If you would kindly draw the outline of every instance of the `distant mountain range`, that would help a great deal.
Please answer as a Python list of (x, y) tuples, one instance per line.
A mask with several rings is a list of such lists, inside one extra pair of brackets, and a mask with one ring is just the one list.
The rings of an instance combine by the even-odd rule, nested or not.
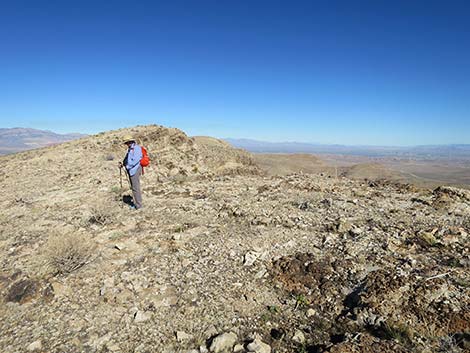
[(268, 142), (246, 139), (241, 139), (225, 138), (224, 140), (235, 147), (245, 149), (251, 152), (258, 153), (301, 153), (324, 154), (332, 154), (355, 155), (373, 157), (405, 157), (436, 158), (462, 158), (466, 159), (470, 158), (470, 144), (429, 145), (413, 146), (408, 147), (394, 146), (358, 146), (317, 144), (313, 143), (285, 142)]
[(33, 149), (52, 145), (80, 138), (87, 135), (77, 133), (63, 134), (58, 134), (50, 131), (27, 128), (0, 128), (0, 155), (13, 153)]
[[(324, 144), (293, 142), (268, 142), (249, 139), (241, 139), (225, 138), (224, 140), (236, 148), (241, 148), (254, 153), (297, 153), (320, 154), (331, 154), (352, 155), (374, 157), (390, 157), (431, 159), (438, 158), (470, 160), (470, 144), (428, 145), (407, 147), (393, 146), (353, 146), (334, 144), (330, 145)], [(79, 133), (59, 134), (51, 131), (28, 128), (0, 128), (0, 155), (13, 153), (47, 146), (57, 144), (87, 136)]]

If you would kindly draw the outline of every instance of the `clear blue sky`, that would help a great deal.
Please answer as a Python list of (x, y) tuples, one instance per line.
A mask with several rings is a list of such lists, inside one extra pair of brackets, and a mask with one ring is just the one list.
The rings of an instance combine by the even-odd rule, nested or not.
[(153, 123), (180, 128), (192, 135), (259, 139), (269, 141), (296, 141), (350, 144), (396, 145), (470, 143), (470, 1), (399, 0), (289, 1), (225, 0), (163, 1), (88, 1), (84, 0), (28, 1), (2, 1), (0, 8), (0, 127), (31, 127), (56, 131), (91, 133), (128, 126)]

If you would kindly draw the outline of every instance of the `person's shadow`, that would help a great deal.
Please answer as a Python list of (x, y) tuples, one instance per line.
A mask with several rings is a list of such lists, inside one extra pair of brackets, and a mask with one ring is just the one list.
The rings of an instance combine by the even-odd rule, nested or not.
[(124, 203), (130, 206), (134, 206), (133, 200), (131, 196), (129, 195), (124, 195), (122, 198), (123, 203)]

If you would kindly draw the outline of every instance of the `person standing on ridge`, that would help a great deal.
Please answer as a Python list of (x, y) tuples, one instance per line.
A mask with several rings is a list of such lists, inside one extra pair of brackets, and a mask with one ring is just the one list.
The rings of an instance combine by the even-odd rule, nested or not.
[(143, 156), (142, 149), (136, 142), (132, 136), (126, 136), (123, 141), (126, 146), (127, 144), (128, 150), (124, 160), (120, 163), (120, 167), (125, 167), (128, 174), (130, 182), (133, 195), (134, 205), (131, 206), (131, 208), (136, 209), (142, 208), (142, 197), (140, 185), (140, 177), (142, 174), (142, 168), (140, 162)]

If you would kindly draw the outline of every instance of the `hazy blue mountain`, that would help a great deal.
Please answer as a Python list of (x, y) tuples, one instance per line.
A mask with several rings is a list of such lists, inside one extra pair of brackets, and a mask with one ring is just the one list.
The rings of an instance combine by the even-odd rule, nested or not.
[(361, 146), (333, 145), (309, 143), (289, 142), (268, 142), (246, 139), (241, 139), (225, 138), (224, 140), (235, 147), (245, 149), (251, 152), (258, 153), (301, 153), (324, 154), (332, 154), (355, 155), (375, 157), (391, 157), (395, 156), (400, 157), (439, 158), (470, 158), (470, 144), (432, 145), (412, 146), (408, 147), (394, 146)]
[(87, 135), (77, 133), (63, 134), (58, 134), (50, 131), (27, 128), (21, 128), (0, 128), (0, 154), (8, 154), (31, 149), (43, 147), (68, 141), (80, 138)]

